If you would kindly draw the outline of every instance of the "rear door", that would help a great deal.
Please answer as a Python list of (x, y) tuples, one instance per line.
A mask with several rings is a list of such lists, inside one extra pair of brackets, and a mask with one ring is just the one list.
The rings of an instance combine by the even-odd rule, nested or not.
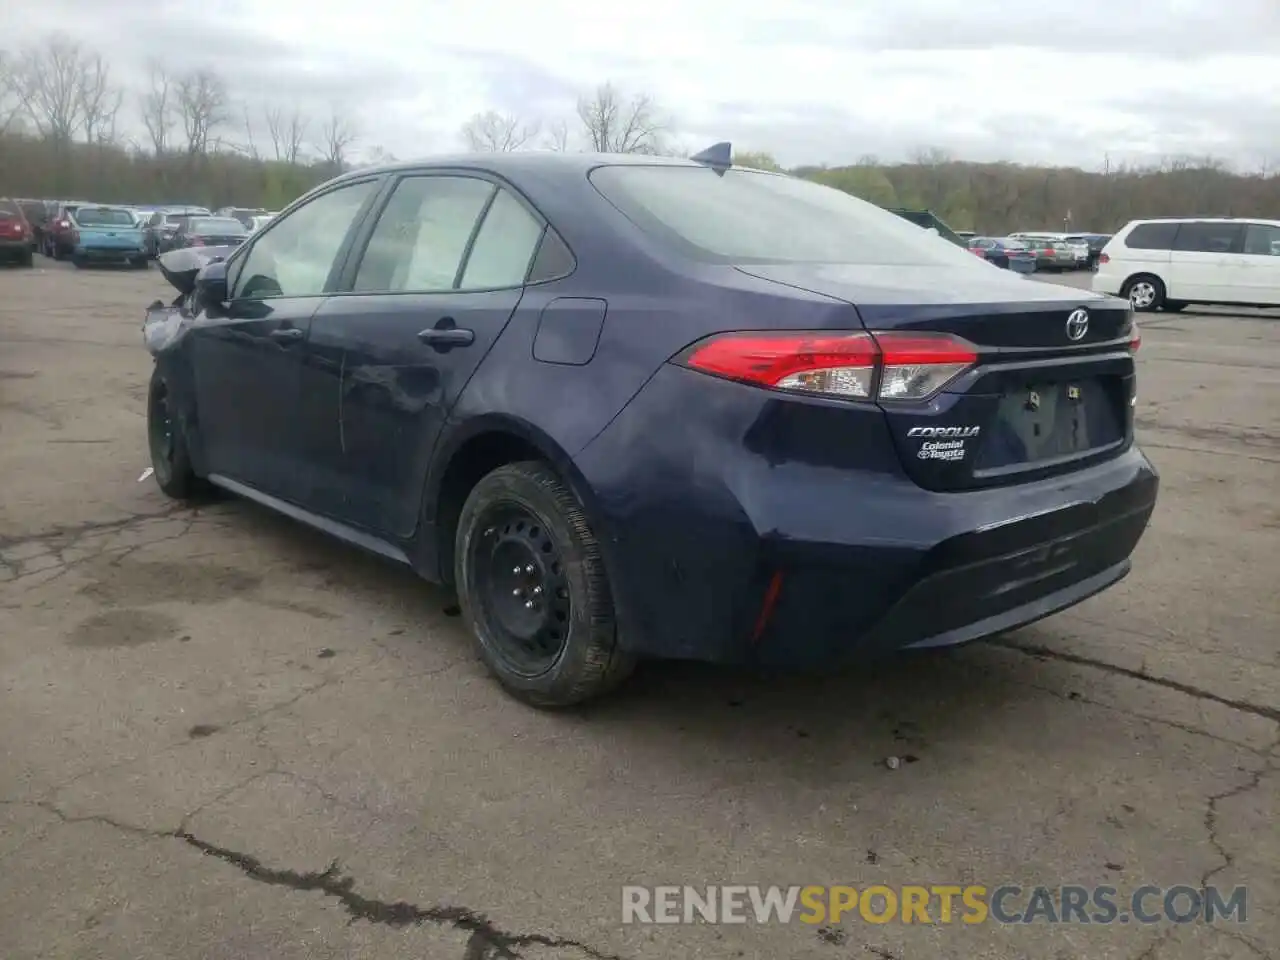
[(318, 422), (333, 422), (334, 431), (313, 450), (319, 512), (385, 537), (409, 537), (417, 526), (428, 463), (444, 422), (469, 379), (504, 329), (521, 298), (526, 274), (544, 228), (542, 220), (509, 188), (477, 175), (444, 172), (406, 175), (397, 182), (376, 220), (366, 230), (345, 273), (343, 292), (326, 301), (313, 319), (303, 393)]
[(1251, 223), (1245, 225), (1245, 237), (1240, 262), (1241, 283), (1244, 295), (1239, 302), (1271, 306), (1280, 306), (1280, 226), (1267, 223)]
[(1168, 299), (1213, 302), (1239, 302), (1243, 299), (1246, 282), (1242, 260), (1244, 230), (1242, 223), (1226, 221), (1184, 221), (1179, 226), (1171, 255), (1169, 275), (1166, 281)]

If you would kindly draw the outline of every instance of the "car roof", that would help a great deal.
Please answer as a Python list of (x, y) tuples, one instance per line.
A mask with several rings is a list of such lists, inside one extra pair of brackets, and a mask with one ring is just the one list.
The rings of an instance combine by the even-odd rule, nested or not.
[[(332, 183), (390, 173), (443, 168), (472, 169), (504, 176), (518, 177), (522, 174), (543, 173), (550, 171), (563, 171), (567, 174), (579, 173), (584, 175), (597, 166), (610, 165), (699, 167), (706, 166), (687, 159), (640, 154), (566, 153), (547, 151), (517, 151), (442, 155), (357, 169), (343, 174)], [(753, 173), (769, 173), (752, 169)]]
[(1280, 220), (1258, 217), (1192, 217), (1165, 217), (1141, 219), (1135, 219), (1128, 224), (1129, 227), (1150, 223), (1203, 223), (1262, 224), (1280, 227)]

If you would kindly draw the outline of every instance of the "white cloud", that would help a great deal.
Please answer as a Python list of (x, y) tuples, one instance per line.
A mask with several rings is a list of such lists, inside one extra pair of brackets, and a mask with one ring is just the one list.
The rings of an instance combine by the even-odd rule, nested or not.
[(1249, 167), (1278, 152), (1275, 122), (1260, 122), (1280, 99), (1280, 6), (1273, 0), (1167, 0), (1158, 16), (1142, 15), (1148, 4), (1078, 0), (1063, 6), (944, 0), (795, 0), (787, 5), (757, 0), (649, 0), (645, 3), (585, 6), (577, 0), (426, 2), (363, 0), (359, 5), (250, 0), (210, 4), (197, 0), (45, 0), (0, 14), (0, 35), (18, 44), (63, 28), (104, 50), (127, 76), (138, 78), (146, 55), (166, 55), (174, 65), (204, 58), (229, 76), (243, 100), (297, 100), (314, 113), (339, 100), (360, 117), (364, 140), (403, 156), (460, 148), (457, 131), (470, 114), (491, 107), (532, 116), (571, 116), (575, 95), (605, 80), (654, 96), (672, 116), (688, 145), (728, 138), (747, 148), (770, 150), (786, 163), (842, 162), (870, 153), (889, 158), (932, 145), (969, 158), (1096, 164), (1104, 157), (1210, 152)]

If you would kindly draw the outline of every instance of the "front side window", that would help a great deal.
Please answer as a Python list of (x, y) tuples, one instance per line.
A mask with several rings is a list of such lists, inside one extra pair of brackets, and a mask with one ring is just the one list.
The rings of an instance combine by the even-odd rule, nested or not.
[(1174, 222), (1154, 222), (1137, 225), (1124, 239), (1125, 246), (1132, 249), (1155, 250), (1171, 250), (1178, 231), (1178, 224)]
[(1238, 251), (1242, 230), (1240, 224), (1216, 222), (1185, 222), (1180, 226), (1174, 245), (1175, 250), (1183, 252), (1198, 252), (1224, 254)]
[(594, 187), (640, 229), (693, 259), (723, 263), (849, 263), (875, 265), (926, 265), (973, 270), (986, 270), (968, 250), (874, 205), (833, 188), (790, 177), (740, 169), (717, 171), (703, 166), (622, 164), (598, 167), (589, 176)]
[(431, 292), (452, 290), (475, 228), (496, 189), (491, 182), (471, 177), (453, 176), (414, 176), (405, 178), (396, 186), (372, 233), (356, 274), (353, 288), (354, 292)]
[(233, 287), (232, 299), (258, 299), (268, 297), (300, 297), (321, 295), (348, 233), (378, 184), (371, 180), (339, 187), (310, 200), (260, 234), (237, 269)]
[(1267, 224), (1247, 224), (1245, 232), (1244, 253), (1248, 255), (1275, 256), (1280, 256), (1280, 227)]

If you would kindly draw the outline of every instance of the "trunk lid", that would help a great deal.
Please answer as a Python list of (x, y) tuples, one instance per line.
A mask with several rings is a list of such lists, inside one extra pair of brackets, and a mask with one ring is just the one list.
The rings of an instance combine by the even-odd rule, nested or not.
[(81, 226), (77, 228), (82, 246), (101, 249), (136, 249), (142, 246), (142, 228), (119, 225), (105, 225), (103, 226)]
[(738, 268), (751, 275), (844, 300), (854, 305), (867, 331), (948, 334), (972, 344), (978, 360), (926, 401), (879, 400), (905, 472), (922, 487), (935, 490), (962, 490), (1024, 481), (1071, 470), (1117, 455), (1132, 443), (1132, 399), (1134, 395), (1133, 320), (1127, 302), (1080, 290), (1036, 281), (980, 263), (966, 268), (771, 264)]

